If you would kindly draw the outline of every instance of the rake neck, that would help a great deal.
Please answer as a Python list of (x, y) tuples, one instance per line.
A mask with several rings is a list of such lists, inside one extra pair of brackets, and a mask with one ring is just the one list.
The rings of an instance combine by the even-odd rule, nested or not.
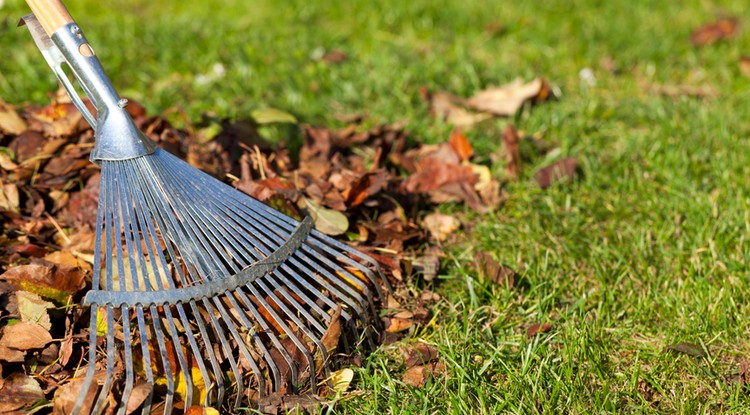
[[(23, 18), (43, 55), (75, 105), (95, 131), (96, 142), (89, 158), (96, 163), (105, 160), (125, 160), (147, 155), (155, 151), (156, 145), (136, 127), (125, 107), (128, 101), (119, 97), (78, 25), (74, 21), (57, 28), (50, 38), (34, 15), (30, 15)], [(96, 109), (96, 116), (92, 115), (79, 96), (63, 68), (63, 64), (66, 65)]]

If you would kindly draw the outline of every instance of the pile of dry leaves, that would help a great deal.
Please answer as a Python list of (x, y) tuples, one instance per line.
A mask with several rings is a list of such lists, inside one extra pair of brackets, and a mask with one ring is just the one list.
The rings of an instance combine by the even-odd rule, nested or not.
[[(462, 224), (454, 217), (431, 212), (438, 203), (460, 202), (481, 213), (498, 208), (503, 199), (501, 184), (488, 167), (474, 162), (474, 149), (458, 128), (440, 145), (423, 145), (408, 136), (402, 125), (384, 125), (367, 129), (357, 122), (338, 130), (303, 125), (304, 142), (296, 158), (282, 145), (270, 145), (258, 132), (259, 123), (291, 120), (279, 112), (263, 113), (251, 121), (223, 122), (204, 128), (175, 129), (165, 118), (149, 116), (136, 102), (127, 106), (137, 125), (161, 147), (292, 217), (312, 216), (318, 230), (346, 241), (377, 259), (395, 283), (418, 274), (429, 280), (439, 272), (441, 252), (440, 245)], [(37, 409), (42, 412), (66, 413), (76, 396), (67, 385), (87, 361), (89, 327), (78, 304), (90, 285), (99, 181), (98, 167), (88, 161), (94, 135), (73, 105), (57, 96), (50, 105), (16, 108), (0, 102), (0, 290), (0, 412)], [(464, 127), (489, 117), (515, 113), (521, 106), (546, 100), (551, 94), (548, 82), (540, 79), (488, 90), (467, 101), (442, 92), (423, 92), (435, 116)], [(403, 294), (388, 300), (384, 340), (394, 342), (416, 324), (425, 324), (430, 318), (429, 305), (440, 297), (428, 291), (416, 296)], [(445, 370), (434, 348), (419, 346), (407, 354), (409, 371), (404, 382), (416, 386), (423, 385), (427, 375)], [(510, 124), (502, 138), (505, 147), (507, 179), (518, 178), (521, 166), (518, 135)], [(556, 179), (572, 177), (577, 166), (572, 158), (540, 171), (536, 178), (544, 188)], [(275, 398), (282, 403), (265, 402), (265, 409), (271, 412), (292, 398)]]

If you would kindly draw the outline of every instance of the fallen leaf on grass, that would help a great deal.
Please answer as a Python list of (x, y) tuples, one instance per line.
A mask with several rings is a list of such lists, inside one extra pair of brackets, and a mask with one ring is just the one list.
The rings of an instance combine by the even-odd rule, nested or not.
[(532, 325), (527, 328), (527, 336), (530, 338), (536, 336), (536, 335), (541, 333), (545, 333), (552, 329), (552, 325), (549, 323), (545, 323), (541, 324), (537, 323)]
[(16, 135), (20, 134), (28, 128), (26, 123), (19, 115), (13, 106), (6, 104), (4, 101), (0, 100), (0, 133), (5, 134)]
[(256, 123), (261, 124), (286, 123), (297, 124), (297, 119), (293, 115), (283, 111), (277, 109), (271, 108), (267, 108), (265, 109), (257, 109), (251, 112), (251, 116)]
[(651, 93), (673, 98), (681, 97), (706, 98), (706, 99), (715, 98), (719, 96), (718, 92), (710, 86), (704, 85), (686, 85), (682, 84), (678, 85), (664, 85), (647, 83), (641, 82), (642, 87), (647, 91)]
[(42, 348), (53, 340), (48, 330), (38, 324), (26, 321), (22, 321), (5, 327), (0, 334), (0, 346), (23, 351)]
[(343, 307), (339, 306), (331, 317), (331, 321), (326, 331), (321, 339), (322, 344), (329, 353), (335, 349), (338, 345), (339, 341), (342, 331), (341, 318), (342, 308)]
[(700, 346), (692, 343), (686, 342), (681, 342), (676, 344), (668, 345), (665, 349), (685, 354), (695, 357), (706, 357), (707, 355), (704, 349)]
[(36, 402), (45, 398), (43, 391), (38, 382), (29, 376), (16, 372), (4, 379), (0, 391), (0, 413), (6, 413), (16, 411), (32, 405)]
[(439, 362), (433, 362), (422, 365), (414, 366), (407, 369), (402, 377), (402, 381), (410, 386), (420, 388), (425, 385), (429, 376), (434, 376), (445, 371), (445, 365)]
[(328, 63), (340, 63), (348, 59), (348, 55), (343, 51), (338, 49), (334, 49), (325, 53), (322, 57), (321, 60)]
[(538, 103), (545, 101), (551, 96), (551, 89), (549, 84), (544, 78), (537, 78), (527, 83), (523, 83), (519, 78), (503, 86), (486, 89), (476, 94), (467, 101), (468, 106), (476, 110), (490, 113), (499, 116), (512, 116), (527, 102), (531, 101)]
[(641, 378), (638, 381), (638, 391), (645, 400), (650, 403), (658, 403), (659, 399), (658, 394), (654, 389), (649, 383), (649, 382)]
[(407, 354), (405, 362), (405, 367), (408, 369), (417, 365), (423, 365), (437, 361), (439, 355), (437, 348), (431, 345), (423, 343), (418, 343), (415, 347), (410, 349)]
[(441, 242), (446, 240), (450, 234), (459, 229), (461, 225), (460, 221), (456, 217), (449, 215), (438, 213), (431, 213), (425, 217), (422, 223), (424, 227), (428, 230), (434, 239)]
[(444, 121), (457, 127), (468, 127), (485, 120), (492, 118), (492, 115), (487, 113), (473, 113), (468, 111), (462, 107), (463, 99), (454, 95), (444, 92), (439, 91), (435, 92), (430, 92), (425, 87), (419, 90), (422, 97), (430, 106), (430, 111), (433, 117)]
[(343, 368), (332, 373), (330, 379), (333, 386), (333, 391), (339, 393), (343, 393), (347, 391), (354, 376), (353, 370), (348, 368)]
[(402, 381), (407, 384), (413, 387), (421, 387), (425, 385), (427, 378), (429, 372), (423, 364), (418, 366), (413, 366), (406, 370), (402, 377)]
[(506, 163), (505, 167), (506, 177), (511, 180), (517, 180), (521, 173), (521, 158), (519, 141), (520, 142), (519, 136), (512, 123), (508, 123), (502, 134), (503, 151), (505, 155)]
[(388, 324), (386, 328), (386, 332), (395, 333), (403, 331), (409, 329), (413, 324), (412, 320), (408, 319), (398, 318), (394, 317), (392, 318), (388, 318)]
[(568, 157), (541, 169), (536, 173), (535, 178), (540, 187), (544, 189), (548, 188), (554, 183), (558, 181), (570, 181), (575, 178), (578, 166), (577, 158)]
[(460, 130), (454, 129), (451, 133), (449, 139), (449, 143), (454, 152), (456, 153), (461, 161), (465, 161), (470, 159), (473, 155), (474, 151), (471, 145), (466, 137), (462, 134)]
[(317, 413), (321, 404), (325, 401), (316, 395), (311, 394), (297, 395), (288, 395), (276, 392), (272, 394), (261, 397), (258, 402), (258, 408), (261, 413), (266, 414), (275, 415), (296, 413), (300, 414), (305, 413)]
[(738, 64), (741, 74), (747, 78), (750, 78), (750, 56), (743, 56), (739, 58)]
[(700, 27), (692, 33), (690, 39), (693, 45), (697, 47), (700, 47), (712, 44), (723, 40), (727, 40), (735, 38), (739, 31), (739, 20), (735, 17), (726, 17)]
[(505, 286), (509, 289), (514, 288), (516, 274), (514, 270), (502, 264), (493, 258), (492, 255), (484, 251), (479, 251), (475, 256), (473, 263), (474, 268), (482, 279), (487, 279), (496, 284)]

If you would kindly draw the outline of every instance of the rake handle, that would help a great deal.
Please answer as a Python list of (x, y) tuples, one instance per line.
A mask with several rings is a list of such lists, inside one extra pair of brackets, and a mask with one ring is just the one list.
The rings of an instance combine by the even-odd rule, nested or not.
[(73, 22), (73, 19), (64, 4), (59, 0), (26, 0), (26, 2), (39, 22), (45, 30), (47, 34), (51, 37), (53, 33), (66, 24)]

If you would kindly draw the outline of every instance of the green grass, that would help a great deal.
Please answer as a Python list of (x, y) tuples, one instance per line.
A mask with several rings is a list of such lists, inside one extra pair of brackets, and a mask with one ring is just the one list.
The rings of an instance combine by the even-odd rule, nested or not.
[[(518, 77), (546, 76), (564, 92), (559, 100), (524, 112), (513, 121), (527, 133), (538, 133), (560, 150), (528, 163), (521, 181), (508, 185), (509, 202), (495, 212), (481, 216), (457, 206), (448, 209), (473, 224), (459, 243), (445, 247), (450, 257), (437, 283), (420, 285), (442, 294), (434, 324), (419, 330), (413, 339), (378, 349), (356, 373), (356, 390), (332, 409), (340, 413), (748, 413), (748, 391), (733, 380), (750, 351), (748, 261), (750, 257), (750, 139), (750, 81), (739, 73), (738, 57), (750, 53), (750, 35), (745, 29), (736, 40), (696, 50), (688, 41), (692, 29), (722, 13), (744, 16), (744, 1), (635, 2), (581, 1), (502, 2), (465, 0), (404, 2), (392, 0), (376, 2), (245, 1), (159, 2), (115, 0), (111, 2), (73, 1), (67, 2), (121, 93), (142, 102), (153, 114), (181, 107), (194, 122), (204, 113), (238, 119), (248, 118), (253, 108), (274, 107), (291, 112), (304, 122), (336, 126), (335, 113), (367, 112), (372, 123), (406, 120), (414, 137), (430, 142), (444, 141), (451, 127), (432, 120), (417, 91), (422, 86), (468, 96), (486, 86), (502, 84)], [(44, 102), (56, 83), (24, 29), (15, 29), (16, 18), (27, 12), (19, 2), (6, 2), (0, 33), (0, 97), (11, 103)], [(449, 372), (420, 389), (408, 388), (400, 380), (404, 365), (398, 348), (417, 339), (436, 345)], [(484, 250), (517, 269), (527, 282), (523, 289), (508, 290), (481, 280), (470, 265), (477, 250)], [(579, 181), (542, 191), (533, 182), (533, 171), (556, 158), (570, 155), (578, 157), (584, 174)], [(649, 95), (639, 84), (639, 78), (651, 83), (709, 85), (721, 94), (714, 100)], [(483, 162), (489, 162), (507, 120), (497, 120), (467, 132)], [(702, 345), (708, 352), (706, 359), (664, 351), (666, 346), (684, 341)], [(336, 66), (311, 59), (320, 50), (345, 50), (350, 59)], [(525, 328), (541, 321), (554, 325), (550, 332), (528, 339)], [(593, 69), (597, 85), (587, 88), (578, 77), (581, 68)], [(612, 75), (599, 64), (603, 58), (613, 58), (621, 74)], [(224, 77), (211, 76), (215, 63), (224, 66)]]

